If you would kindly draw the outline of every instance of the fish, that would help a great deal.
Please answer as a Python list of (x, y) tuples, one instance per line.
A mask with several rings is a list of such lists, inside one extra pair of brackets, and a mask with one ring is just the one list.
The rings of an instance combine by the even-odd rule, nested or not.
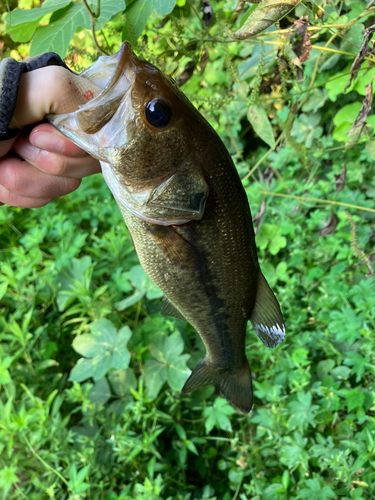
[(278, 301), (260, 270), (250, 209), (246, 194), (232, 159), (217, 133), (187, 98), (172, 79), (147, 61), (135, 55), (129, 43), (125, 42), (118, 53), (101, 58), (73, 80), (86, 79), (86, 83), (80, 87), (92, 91), (92, 98), (74, 111), (46, 117), (54, 126), (72, 141), (101, 162), (104, 177), (116, 200), (129, 231), (141, 264), (148, 275), (165, 295), (162, 307), (162, 314), (187, 321), (197, 330), (206, 348), (206, 356), (193, 370), (182, 389), (183, 393), (190, 393), (207, 385), (214, 385), (216, 392), (226, 399), (238, 412), (246, 414), (252, 409), (253, 403), (251, 370), (245, 353), (247, 321), (251, 322), (257, 335), (267, 347), (274, 348), (284, 340), (285, 325)]

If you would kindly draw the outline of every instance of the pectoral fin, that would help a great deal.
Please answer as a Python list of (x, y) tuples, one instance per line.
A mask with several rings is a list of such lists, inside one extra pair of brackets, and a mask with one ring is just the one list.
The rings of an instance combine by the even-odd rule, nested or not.
[(204, 259), (202, 254), (193, 242), (188, 241), (185, 237), (180, 234), (171, 226), (162, 226), (154, 225), (147, 228), (153, 239), (172, 265), (177, 267), (182, 270), (187, 270), (200, 271), (204, 269), (205, 265)]
[(273, 348), (283, 341), (285, 334), (285, 328), (283, 319), (279, 304), (275, 296), (269, 286), (262, 273), (259, 270), (258, 277), (257, 292), (254, 309), (253, 310), (250, 319), (255, 331), (258, 336), (267, 347)]

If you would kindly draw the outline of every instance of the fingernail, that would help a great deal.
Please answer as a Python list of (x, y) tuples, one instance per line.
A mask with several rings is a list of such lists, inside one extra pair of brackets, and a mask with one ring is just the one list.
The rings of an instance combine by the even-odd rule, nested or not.
[(35, 132), (30, 139), (35, 147), (36, 146), (41, 149), (47, 150), (47, 151), (60, 153), (63, 152), (64, 144), (62, 140), (58, 137), (52, 133), (40, 132), (41, 133)]
[(29, 143), (22, 143), (17, 149), (17, 153), (23, 158), (30, 161), (35, 161), (38, 154), (39, 154), (40, 150), (39, 148), (35, 147)]

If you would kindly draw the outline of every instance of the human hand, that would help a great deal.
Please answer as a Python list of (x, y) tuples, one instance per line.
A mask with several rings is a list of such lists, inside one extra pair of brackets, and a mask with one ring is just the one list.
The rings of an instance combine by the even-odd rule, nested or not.
[[(57, 197), (70, 193), (79, 187), (82, 178), (101, 171), (99, 162), (75, 145), (48, 123), (37, 124), (28, 134), (23, 132), (17, 137), (0, 143), (0, 202), (13, 206), (29, 208), (37, 208), (45, 205)], [(78, 84), (74, 87), (74, 82), (85, 79), (75, 76), (63, 67), (49, 66), (22, 75), (14, 114), (11, 125), (18, 128), (39, 122), (49, 113), (57, 114), (75, 111), (83, 101), (84, 89), (90, 85), (87, 79), (83, 84), (84, 88)]]

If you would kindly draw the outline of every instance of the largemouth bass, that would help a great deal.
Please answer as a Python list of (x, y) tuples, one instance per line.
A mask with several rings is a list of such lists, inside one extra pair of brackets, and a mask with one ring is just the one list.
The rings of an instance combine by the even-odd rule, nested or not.
[(273, 348), (284, 339), (285, 329), (280, 307), (259, 268), (250, 208), (240, 179), (229, 154), (216, 132), (188, 100), (172, 80), (152, 65), (134, 54), (129, 44), (125, 43), (116, 55), (101, 58), (78, 77), (72, 77), (77, 89), (91, 89), (92, 98), (75, 112), (48, 117), (51, 123), (66, 136), (101, 162), (104, 176), (119, 206), (143, 268), (165, 295), (162, 313), (188, 321), (198, 331), (206, 348), (206, 356), (191, 374), (182, 390), (187, 394), (210, 383), (237, 410), (246, 413), (252, 409), (252, 386), (250, 369), (245, 354), (246, 324), (250, 320), (257, 334), (267, 347)]

